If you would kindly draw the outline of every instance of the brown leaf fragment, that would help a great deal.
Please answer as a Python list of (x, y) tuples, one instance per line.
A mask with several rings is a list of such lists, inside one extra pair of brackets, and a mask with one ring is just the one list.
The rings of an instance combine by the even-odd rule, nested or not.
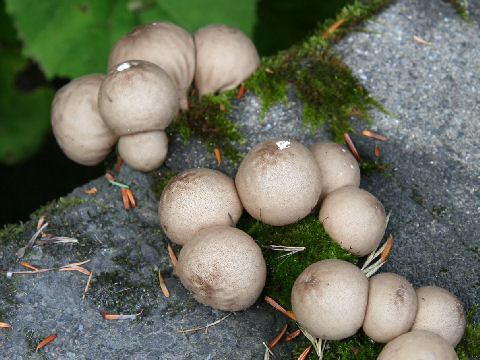
[(299, 329), (297, 329), (297, 330), (291, 333), (284, 338), (286, 339), (284, 340), (289, 341), (295, 338), (299, 335), (301, 334), (301, 330)]
[(57, 337), (57, 335), (55, 334), (51, 334), (48, 336), (39, 343), (36, 348), (36, 352), (43, 347), (49, 343)]
[(98, 189), (95, 187), (93, 187), (89, 189), (85, 187), (84, 188), (83, 190), (85, 194), (94, 194), (98, 192)]
[(178, 261), (174, 251), (170, 244), (168, 244), (167, 248), (173, 265), (174, 267), (175, 272), (178, 276)]

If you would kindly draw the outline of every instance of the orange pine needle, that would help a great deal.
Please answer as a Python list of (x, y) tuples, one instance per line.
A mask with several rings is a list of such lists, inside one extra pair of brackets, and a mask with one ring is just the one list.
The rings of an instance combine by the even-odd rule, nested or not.
[(221, 156), (220, 150), (217, 148), (215, 148), (214, 151), (216, 159), (218, 163), (218, 165), (220, 165), (222, 161)]
[(126, 188), (122, 187), (121, 190), (122, 196), (124, 207), (127, 211), (130, 207), (130, 202), (128, 197), (127, 190)]
[(116, 171), (119, 172), (120, 172), (120, 169), (123, 163), (123, 158), (121, 157), (119, 157), (116, 167)]
[(284, 338), (286, 339), (284, 340), (289, 341), (295, 338), (299, 335), (301, 334), (301, 330), (299, 329), (297, 329), (297, 330), (291, 333)]
[(20, 264), (26, 267), (34, 270), (39, 271), (40, 269), (32, 265), (25, 261), (21, 261)]
[(143, 308), (139, 313), (135, 314), (111, 314), (107, 312), (102, 312), (102, 316), (107, 320), (128, 320), (135, 319), (140, 315), (142, 314), (143, 310)]
[(114, 181), (115, 181), (115, 177), (111, 174), (107, 172), (104, 176), (107, 180)]
[(82, 298), (83, 299), (87, 298), (86, 297), (87, 292), (88, 292), (91, 281), (93, 276), (94, 266), (93, 266), (86, 284)]
[(296, 319), (293, 313), (291, 312), (286, 310), (272, 298), (268, 296), (265, 296), (265, 301), (279, 311), (285, 315), (289, 317), (293, 320), (296, 321)]
[(374, 150), (375, 156), (377, 156), (377, 158), (380, 154), (379, 148), (378, 145), (375, 145)]
[(380, 259), (383, 264), (386, 260), (388, 256), (390, 251), (393, 244), (393, 238), (391, 234), (390, 234), (387, 240), (387, 243), (385, 248), (381, 255)]
[(305, 360), (309, 353), (311, 349), (312, 345), (311, 345), (305, 349), (299, 356), (297, 360)]
[(271, 349), (279, 342), (286, 332), (288, 325), (289, 324), (285, 324), (283, 328), (279, 334), (268, 344), (268, 347)]
[(348, 133), (346, 131), (344, 134), (344, 137), (348, 146), (355, 157), (358, 161), (361, 161), (361, 159), (357, 151), (355, 146)]
[(129, 203), (134, 207), (136, 207), (136, 202), (132, 192), (131, 189), (127, 188), (126, 189), (126, 193), (128, 197)]
[(68, 266), (59, 268), (58, 270), (61, 271), (78, 271), (86, 275), (90, 276), (91, 272), (88, 270), (80, 266), (74, 265), (70, 266)]
[(42, 226), (45, 220), (45, 216), (41, 216), (38, 221), (37, 226), (37, 230), (41, 230), (40, 229)]
[(219, 107), (221, 111), (225, 111), (226, 109), (225, 105), (222, 103), (219, 105)]
[(158, 277), (160, 285), (162, 291), (165, 296), (166, 297), (170, 297), (170, 293), (161, 274), (160, 270), (158, 270)]
[(12, 325), (8, 323), (4, 322), (0, 322), (0, 328), (8, 328), (12, 327)]
[(51, 334), (48, 336), (39, 343), (36, 348), (36, 352), (43, 347), (49, 343), (57, 337), (57, 335), (55, 334)]
[(175, 272), (178, 276), (178, 261), (174, 251), (170, 244), (168, 244), (168, 249), (169, 255), (171, 259), (172, 263), (174, 267)]
[(85, 194), (94, 194), (98, 192), (98, 189), (95, 187), (91, 187), (93, 188), (87, 189), (85, 186), (83, 190)]
[(376, 139), (382, 141), (386, 141), (388, 140), (387, 137), (384, 136), (368, 130), (363, 130), (362, 133), (362, 135)]
[(424, 45), (430, 45), (431, 43), (421, 38), (414, 35), (413, 38), (416, 41)]
[(243, 83), (241, 83), (237, 96), (236, 95), (237, 99), (243, 98), (241, 97), (244, 95), (245, 89), (245, 84)]
[(345, 22), (345, 19), (341, 19), (336, 22), (336, 23), (331, 26), (322, 34), (321, 38), (324, 39), (331, 33), (334, 31)]

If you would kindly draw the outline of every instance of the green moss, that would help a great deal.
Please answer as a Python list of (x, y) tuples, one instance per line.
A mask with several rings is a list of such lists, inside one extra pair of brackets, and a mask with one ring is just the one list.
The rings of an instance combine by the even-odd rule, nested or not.
[(3, 247), (7, 247), (5, 246), (16, 244), (21, 236), (25, 231), (25, 225), (21, 222), (18, 224), (10, 224), (4, 225), (2, 229), (0, 229), (0, 245)]
[[(353, 255), (347, 252), (329, 238), (315, 215), (310, 215), (297, 223), (280, 227), (271, 226), (260, 222), (245, 214), (236, 226), (251, 235), (261, 246), (267, 265), (267, 280), (264, 292), (287, 308), (291, 308), (290, 297), (291, 289), (295, 280), (302, 271), (312, 263), (329, 258), (337, 258), (356, 263), (358, 259)], [(267, 247), (271, 245), (305, 247), (305, 250), (285, 257), (286, 252), (274, 251)]]
[(394, 177), (393, 176), (392, 174), (388, 169), (390, 168), (390, 164), (386, 163), (381, 159), (374, 160), (370, 160), (366, 159), (368, 160), (363, 160), (359, 162), (360, 171), (362, 176), (366, 175), (374, 171), (378, 173), (380, 173), (390, 178)]
[(463, 337), (456, 349), (457, 354), (460, 360), (466, 360), (474, 358), (472, 357), (480, 358), (480, 323), (474, 322), (474, 317), (480, 305), (476, 305), (471, 309), (467, 313), (467, 324), (465, 332)]
[(455, 8), (457, 12), (462, 18), (464, 21), (471, 23), (475, 23), (469, 18), (468, 14), (468, 10), (466, 6), (467, 0), (462, 0), (464, 1), (458, 0), (445, 0), (448, 2), (452, 4)]
[(246, 141), (243, 135), (238, 129), (238, 126), (232, 123), (228, 117), (231, 113), (232, 107), (228, 94), (213, 95), (209, 94), (203, 96), (201, 100), (193, 98), (188, 110), (181, 113), (172, 123), (167, 130), (170, 137), (175, 131), (181, 134), (185, 144), (192, 134), (198, 135), (207, 146), (211, 153), (215, 148), (219, 148), (224, 156), (228, 157), (233, 163), (237, 163), (242, 160), (243, 156), (233, 145), (234, 142), (242, 144)]
[(166, 170), (159, 171), (161, 172), (155, 171), (151, 172), (151, 177), (153, 180), (151, 187), (151, 189), (155, 196), (159, 199), (163, 190), (168, 183), (177, 173), (177, 172)]

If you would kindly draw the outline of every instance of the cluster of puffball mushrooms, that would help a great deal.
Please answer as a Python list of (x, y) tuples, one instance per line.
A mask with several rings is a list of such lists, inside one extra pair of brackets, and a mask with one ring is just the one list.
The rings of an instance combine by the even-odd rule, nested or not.
[(90, 74), (74, 79), (57, 92), (52, 104), (51, 121), (54, 134), (60, 147), (70, 159), (84, 165), (97, 165), (108, 155), (118, 140), (118, 153), (130, 167), (143, 171), (151, 171), (161, 166), (167, 156), (168, 142), (165, 130), (172, 120), (180, 111), (188, 108), (187, 94), (193, 80), (199, 95), (233, 89), (254, 72), (260, 64), (260, 58), (252, 41), (239, 29), (221, 24), (212, 24), (199, 29), (193, 34), (169, 22), (151, 22), (137, 27), (119, 39), (114, 45), (108, 59), (108, 74)]
[[(217, 309), (232, 311), (245, 309), (255, 303), (262, 291), (266, 278), (266, 265), (260, 248), (252, 237), (235, 226), (244, 208), (254, 218), (267, 224), (279, 226), (295, 223), (315, 210), (320, 202), (319, 219), (328, 235), (344, 249), (358, 256), (363, 256), (376, 251), (384, 234), (387, 223), (384, 207), (372, 194), (360, 188), (360, 171), (357, 161), (342, 145), (332, 142), (318, 142), (308, 148), (298, 142), (285, 138), (269, 139), (254, 146), (243, 159), (234, 180), (217, 170), (198, 168), (183, 171), (169, 181), (161, 195), (158, 212), (162, 228), (171, 241), (183, 246), (178, 261), (178, 276), (197, 301)], [(435, 286), (426, 286), (415, 290), (406, 278), (393, 273), (382, 273), (371, 277), (355, 265), (339, 259), (327, 259), (309, 265), (295, 281), (291, 294), (292, 310), (298, 324), (305, 333), (316, 339), (339, 340), (353, 335), (361, 328), (373, 340), (387, 344), (377, 359), (457, 359), (454, 349), (463, 335), (466, 323), (463, 306), (455, 296), (446, 290)]]

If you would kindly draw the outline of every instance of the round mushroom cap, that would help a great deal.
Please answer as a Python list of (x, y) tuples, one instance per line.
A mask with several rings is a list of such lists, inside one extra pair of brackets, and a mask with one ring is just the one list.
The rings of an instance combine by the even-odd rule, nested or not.
[(387, 343), (377, 358), (377, 360), (458, 360), (458, 357), (452, 345), (440, 336), (429, 331), (415, 330), (401, 335)]
[(199, 302), (217, 309), (228, 311), (236, 311), (245, 309), (252, 305), (258, 298), (262, 291), (266, 280), (266, 265), (260, 248), (248, 234), (236, 228), (228, 226), (214, 226), (199, 231), (181, 250), (178, 261), (178, 274), (181, 281), (186, 288), (191, 291), (195, 299)]
[(413, 325), (412, 330), (426, 330), (440, 335), (455, 347), (460, 341), (464, 333), (466, 325), (466, 319), (463, 305), (455, 295), (445, 289), (434, 286), (425, 286), (417, 289), (416, 291), (418, 302), (418, 310)]
[(386, 217), (384, 208), (380, 201), (367, 191), (353, 186), (345, 186), (334, 191), (328, 194), (322, 203), (319, 214), (319, 220), (323, 225), (327, 234), (344, 249), (349, 252), (358, 256), (363, 256), (368, 254), (377, 248), (384, 234), (386, 226)]
[(139, 133), (120, 137), (118, 144), (118, 150), (119, 154), (130, 167), (142, 171), (148, 172), (158, 168), (162, 165), (166, 158), (168, 150), (168, 140), (164, 131), (151, 131), (149, 132)]
[(104, 121), (117, 135), (121, 136), (156, 130), (164, 130), (170, 123), (178, 110), (178, 100), (177, 89), (167, 73), (155, 64), (140, 60), (134, 60), (121, 63), (112, 69), (102, 83), (99, 90), (98, 99), (100, 113)]
[(353, 264), (339, 259), (327, 259), (315, 263), (306, 268), (295, 281), (291, 294), (291, 299), (293, 312), (299, 324), (315, 337), (328, 340), (338, 340), (354, 335), (362, 325), (364, 318), (367, 304), (368, 292), (368, 280), (363, 272)]
[(216, 170), (201, 168), (197, 168), (184, 171), (172, 178), (161, 194), (158, 211), (159, 217), (163, 231), (175, 243), (183, 245), (190, 241), (196, 232), (204, 228), (218, 225), (235, 226), (242, 213), (243, 208), (237, 193), (234, 182), (230, 177)]
[(150, 22), (136, 27), (128, 34), (124, 35), (115, 43), (109, 56), (108, 65), (109, 71), (116, 65), (129, 60), (143, 60), (151, 62), (157, 65), (165, 70), (174, 82), (178, 91), (179, 102), (181, 109), (187, 109), (187, 92), (193, 80), (195, 69), (195, 46), (192, 34), (180, 27), (169, 22)]
[(260, 65), (260, 59), (254, 44), (240, 29), (222, 24), (211, 24), (197, 30), (194, 34), (194, 38), (196, 49), (196, 57), (195, 84), (200, 96), (209, 93), (221, 92), (235, 88), (243, 81), (247, 79)]
[(283, 138), (277, 138), (265, 141), (253, 147), (245, 157), (241, 163), (236, 176), (235, 181), (238, 193), (244, 207), (251, 216), (267, 224), (280, 226), (296, 222), (309, 214), (317, 205), (322, 188), (322, 178), (320, 170), (311, 152), (303, 145), (298, 142)]
[(407, 279), (402, 276), (392, 273), (382, 273), (374, 276), (369, 279), (369, 291), (367, 308), (363, 325), (363, 329), (367, 336), (377, 342), (385, 343), (398, 336), (409, 331), (413, 324), (417, 309), (417, 297), (414, 289)]
[(358, 163), (352, 154), (343, 146), (335, 142), (327, 141), (315, 143), (309, 147), (319, 165), (323, 179), (323, 184), (321, 198), (323, 198), (329, 193), (341, 187), (350, 185), (353, 186), (358, 187), (360, 183), (360, 169)]
[(95, 165), (100, 163), (111, 151), (118, 138), (107, 126), (102, 119), (99, 113), (97, 102), (99, 88), (102, 81), (106, 76), (102, 74), (90, 74), (74, 79), (57, 91), (51, 106), (51, 123), (56, 140), (60, 147), (71, 160), (84, 165)]

